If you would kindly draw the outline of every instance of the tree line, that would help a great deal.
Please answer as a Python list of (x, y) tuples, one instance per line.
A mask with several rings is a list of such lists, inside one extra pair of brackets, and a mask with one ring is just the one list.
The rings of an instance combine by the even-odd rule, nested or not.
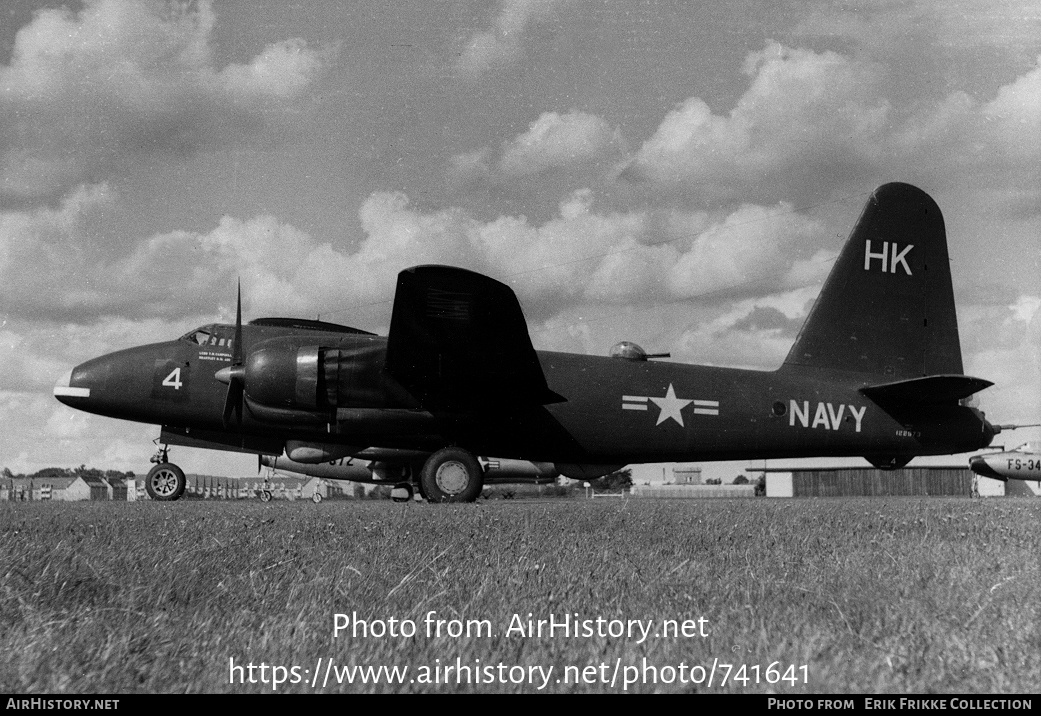
[(48, 467), (30, 474), (21, 473), (15, 474), (7, 466), (0, 470), (0, 476), (7, 478), (42, 478), (65, 477), (126, 478), (135, 478), (135, 473), (131, 471), (125, 472), (114, 470), (103, 470), (96, 468), (89, 468), (84, 464), (76, 468)]

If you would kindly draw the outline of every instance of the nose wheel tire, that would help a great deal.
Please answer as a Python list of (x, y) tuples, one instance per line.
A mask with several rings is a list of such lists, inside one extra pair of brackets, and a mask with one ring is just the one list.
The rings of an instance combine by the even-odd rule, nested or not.
[(421, 491), (430, 502), (473, 502), (480, 495), (483, 485), (483, 471), (476, 457), (466, 450), (460, 448), (450, 447), (436, 452), (428, 458), (422, 469), (420, 479)]
[(184, 473), (178, 466), (170, 463), (163, 463), (157, 465), (150, 470), (145, 480), (146, 492), (152, 500), (161, 501), (173, 501), (179, 499), (185, 490), (186, 480)]

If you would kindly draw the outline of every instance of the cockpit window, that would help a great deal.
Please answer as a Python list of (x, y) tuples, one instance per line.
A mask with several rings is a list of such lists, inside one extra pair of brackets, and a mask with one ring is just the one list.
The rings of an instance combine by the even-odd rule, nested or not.
[(233, 327), (226, 326), (218, 324), (211, 324), (194, 330), (184, 335), (181, 339), (189, 342), (198, 346), (226, 348), (232, 348), (233, 338), (231, 334)]
[(197, 329), (183, 336), (182, 339), (201, 346), (206, 345), (210, 342), (211, 338), (216, 338), (204, 329)]

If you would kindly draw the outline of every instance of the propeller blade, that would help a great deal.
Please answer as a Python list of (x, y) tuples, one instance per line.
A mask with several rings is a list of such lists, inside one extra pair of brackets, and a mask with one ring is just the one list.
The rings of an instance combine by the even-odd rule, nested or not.
[(223, 412), (223, 423), (225, 428), (228, 428), (232, 414), (235, 414), (238, 423), (241, 427), (242, 418), (243, 386), (240, 379), (233, 378), (229, 383), (226, 399)]
[(232, 365), (242, 365), (242, 348), (241, 344), (242, 332), (241, 292), (241, 279), (239, 279), (237, 289), (237, 298), (236, 319), (235, 334), (232, 349)]
[(242, 410), (245, 382), (243, 365), (242, 330), (241, 289), (241, 278), (237, 286), (237, 299), (235, 333), (232, 345), (232, 354), (231, 365), (217, 372), (215, 377), (228, 385), (228, 389), (223, 412), (223, 426), (228, 429), (233, 413), (240, 428), (242, 424)]

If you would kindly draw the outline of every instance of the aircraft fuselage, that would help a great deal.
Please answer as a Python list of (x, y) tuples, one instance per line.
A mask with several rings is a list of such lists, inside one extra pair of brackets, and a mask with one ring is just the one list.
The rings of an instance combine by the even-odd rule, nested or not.
[[(772, 372), (542, 351), (537, 353), (548, 387), (564, 400), (539, 407), (515, 405), (490, 393), (477, 410), (432, 412), (422, 409), (382, 369), (387, 339), (367, 334), (309, 333), (275, 327), (243, 326), (243, 345), (270, 385), (251, 384), (241, 424), (226, 428), (222, 416), (227, 386), (214, 376), (232, 360), (227, 346), (198, 345), (183, 339), (120, 351), (78, 365), (56, 391), (58, 398), (72, 407), (107, 416), (160, 425), (207, 440), (221, 435), (227, 442), (223, 449), (241, 449), (250, 436), (275, 443), (287, 440), (433, 450), (446, 444), (465, 444), (477, 453), (538, 461), (614, 464), (642, 462), (787, 458), (807, 456), (889, 456), (956, 453), (986, 446), (994, 434), (976, 410), (958, 405), (889, 411), (859, 392), (856, 376), (786, 367)], [(233, 326), (212, 326), (212, 334), (231, 336)]]

